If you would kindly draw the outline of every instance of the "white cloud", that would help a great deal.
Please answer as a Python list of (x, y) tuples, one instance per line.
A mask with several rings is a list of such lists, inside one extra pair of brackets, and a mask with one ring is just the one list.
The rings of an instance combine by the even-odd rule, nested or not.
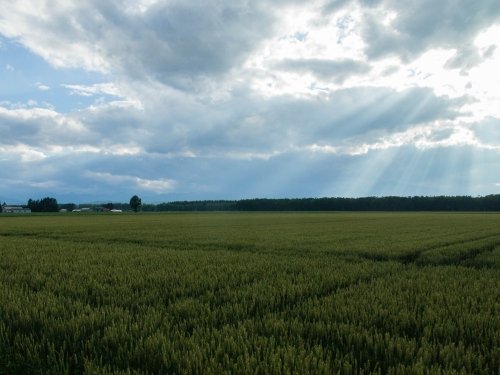
[(43, 150), (50, 145), (69, 145), (79, 141), (83, 142), (92, 138), (92, 133), (79, 119), (61, 114), (52, 109), (40, 107), (37, 107), (37, 103), (33, 101), (26, 107), (10, 109), (0, 106), (0, 136), (4, 145), (17, 145), (21, 144), (33, 148)]
[[(165, 82), (180, 83), (177, 78), (224, 72), (243, 61), (250, 50), (271, 32), (274, 17), (268, 5), (258, 1), (249, 3), (234, 3), (211, 0), (202, 4), (195, 1), (175, 2), (157, 1), (144, 1), (132, 7), (123, 7), (120, 2), (104, 2), (92, 0), (84, 2), (65, 2), (55, 7), (44, 0), (33, 4), (24, 1), (14, 2), (5, 2), (0, 5), (0, 14), (9, 16), (1, 16), (0, 32), (10, 38), (15, 38), (56, 67), (74, 68), (79, 67), (89, 70), (103, 72), (119, 72), (142, 78), (151, 78)], [(139, 9), (139, 14), (130, 10)]]
[(42, 91), (47, 91), (51, 89), (50, 86), (44, 84), (40, 82), (38, 82), (35, 84), (38, 89)]
[(151, 191), (159, 194), (169, 192), (176, 188), (176, 182), (173, 180), (161, 178), (159, 179), (149, 179), (141, 178), (136, 176), (124, 175), (117, 175), (105, 172), (97, 172), (87, 171), (86, 176), (99, 181), (110, 184), (130, 184), (138, 188)]
[(500, 144), (497, 148), (480, 143), (476, 137), (472, 129), (466, 126), (457, 126), (451, 122), (446, 123), (436, 123), (424, 124), (404, 131), (381, 137), (370, 142), (357, 141), (355, 137), (350, 143), (337, 145), (325, 144), (314, 144), (294, 148), (297, 150), (318, 153), (341, 155), (363, 155), (375, 150), (384, 150), (392, 148), (399, 148), (409, 146), (413, 146), (417, 149), (423, 150), (437, 148), (470, 146), (488, 149), (496, 149), (500, 150)]
[(122, 97), (124, 96), (121, 92), (119, 88), (113, 83), (101, 83), (97, 84), (89, 85), (67, 84), (63, 84), (62, 86), (70, 90), (71, 95), (78, 95), (88, 97), (100, 94), (109, 95), (118, 97)]
[(50, 189), (57, 188), (59, 185), (59, 181), (49, 180), (47, 181), (34, 182), (30, 184), (33, 187), (38, 189), (42, 188), (43, 189)]
[(9, 64), (6, 64), (5, 67), (6, 70), (12, 72), (15, 70), (13, 66)]
[(158, 2), (158, 0), (138, 0), (126, 5), (125, 8), (126, 12), (131, 12), (129, 13), (135, 14), (140, 13), (138, 14), (144, 13)]
[(31, 147), (27, 145), (20, 144), (16, 145), (0, 145), (0, 159), (6, 161), (15, 162), (19, 160), (23, 163), (43, 160), (47, 158), (47, 156), (44, 152)]
[[(480, 31), (500, 21), (500, 4), (495, 0), (482, 0), (458, 3), (453, 0), (445, 0), (437, 2), (432, 0), (412, 0), (403, 2), (396, 0), (380, 0), (372, 7), (364, 7), (363, 12), (363, 38), (366, 44), (366, 52), (369, 57), (377, 58), (389, 55), (395, 55), (407, 62), (417, 57), (429, 49), (444, 48), (451, 46), (458, 46), (469, 45)], [(389, 25), (384, 23), (387, 14), (395, 14)]]

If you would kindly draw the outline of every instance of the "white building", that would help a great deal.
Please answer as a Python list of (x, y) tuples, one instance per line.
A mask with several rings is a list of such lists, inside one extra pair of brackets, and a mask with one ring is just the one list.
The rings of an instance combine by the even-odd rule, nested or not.
[(20, 206), (9, 206), (6, 205), (2, 206), (2, 212), (5, 213), (31, 213), (31, 209)]

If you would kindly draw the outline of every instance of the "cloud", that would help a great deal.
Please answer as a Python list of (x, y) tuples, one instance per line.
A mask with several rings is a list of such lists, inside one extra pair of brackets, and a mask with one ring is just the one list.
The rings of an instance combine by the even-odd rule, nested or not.
[(466, 75), (470, 69), (475, 67), (479, 65), (485, 61), (485, 59), (492, 57), (497, 47), (493, 45), (488, 46), (483, 52), (477, 46), (473, 45), (466, 45), (457, 50), (454, 56), (451, 57), (446, 63), (444, 67), (447, 69), (461, 69), (461, 74)]
[(40, 82), (38, 82), (35, 84), (38, 89), (42, 91), (46, 91), (51, 89), (50, 86), (44, 84)]
[[(268, 123), (266, 143), (270, 138), (274, 144), (279, 144), (280, 139), (285, 142), (297, 144), (304, 143), (318, 143), (325, 142), (339, 145), (355, 138), (365, 140), (372, 139), (381, 135), (403, 130), (419, 124), (440, 120), (450, 120), (459, 116), (458, 109), (462, 100), (454, 100), (441, 97), (436, 97), (430, 89), (416, 88), (398, 92), (384, 88), (360, 88), (340, 90), (330, 94), (327, 100), (321, 98), (314, 100), (301, 100), (271, 101), (270, 108), (264, 113)], [(275, 135), (269, 132), (275, 129)], [(248, 138), (243, 135), (244, 140)]]
[(0, 2), (0, 33), (19, 48), (30, 50), (17, 55), (15, 73), (4, 73), (12, 82), (23, 81), (22, 71), (31, 64), (18, 64), (36, 54), (51, 64), (40, 77), (34, 74), (22, 88), (10, 83), (0, 94), (0, 166), (17, 177), (0, 194), (55, 193), (66, 199), (126, 199), (137, 192), (153, 200), (289, 196), (347, 195), (387, 193), (450, 192), (467, 178), (481, 179), (485, 184), (473, 191), (481, 192), (499, 182), (479, 173), (486, 160), (496, 167), (500, 135), (496, 133), (500, 98), (498, 76), (498, 28), (500, 6), (497, 1), (416, 1), (377, 0), (300, 2), (293, 0), (238, 2), (211, 0), (207, 2), (148, 0), (134, 2), (108, 1), (63, 2), (55, 8), (50, 1)]
[[(0, 33), (18, 40), (56, 67), (74, 68), (79, 67), (93, 71), (108, 72), (112, 70), (139, 79), (149, 78), (174, 85), (186, 85), (192, 77), (217, 74), (223, 74), (243, 63), (250, 52), (273, 31), (273, 25), (276, 19), (271, 4), (260, 1), (237, 3), (212, 0), (202, 3), (195, 1), (173, 1), (143, 2), (133, 8), (125, 8), (117, 1), (103, 1), (92, 0), (84, 2), (72, 2), (53, 7), (46, 0), (29, 7), (23, 2), (1, 3), (0, 14), (9, 15), (0, 21)], [(45, 14), (42, 19), (38, 14)]]
[[(312, 98), (275, 97), (265, 99), (244, 93), (239, 96), (234, 95), (230, 100), (215, 104), (191, 106), (188, 117), (181, 105), (164, 108), (164, 112), (157, 112), (160, 121), (152, 119), (148, 111), (138, 114), (137, 123), (147, 123), (140, 132), (136, 132), (135, 138), (147, 153), (190, 153), (196, 156), (257, 159), (273, 157), (293, 147), (312, 144), (329, 144), (339, 146), (356, 142), (366, 142), (397, 131), (403, 131), (411, 127), (434, 121), (452, 121), (461, 116), (458, 110), (466, 98), (454, 99), (435, 96), (431, 89), (415, 88), (399, 92), (390, 89), (365, 87), (340, 90), (332, 93), (328, 97)], [(104, 122), (109, 125), (115, 122), (112, 117)], [(132, 117), (120, 112), (118, 116)]]
[(258, 159), (268, 159), (294, 148), (309, 145), (333, 145), (341, 150), (357, 142), (366, 143), (395, 132), (401, 132), (426, 123), (452, 121), (461, 116), (457, 109), (467, 98), (452, 99), (444, 97), (436, 97), (430, 89), (414, 88), (398, 92), (390, 89), (365, 87), (340, 90), (332, 93), (327, 97), (313, 99), (282, 97), (263, 99), (245, 92), (216, 104), (170, 99), (160, 106), (137, 107), (133, 102), (117, 101), (95, 105), (70, 114), (62, 114), (50, 109), (37, 108), (15, 109), (0, 108), (0, 134), (5, 145), (25, 144), (51, 155), (58, 145), (69, 153), (81, 150), (93, 150), (98, 153), (139, 155), (143, 154), (180, 155), (187, 157), (202, 157), (251, 160)]
[(351, 1), (349, 0), (333, 0), (326, 2), (326, 3), (323, 7), (323, 11), (328, 14), (337, 11), (342, 8)]
[(130, 184), (134, 187), (159, 194), (165, 193), (169, 192), (175, 188), (176, 184), (175, 180), (163, 179), (148, 179), (127, 175), (115, 175), (110, 173), (100, 172), (93, 172), (89, 171), (84, 174), (89, 178), (97, 180), (104, 183), (113, 185)]
[(124, 97), (119, 88), (113, 83), (100, 83), (91, 85), (69, 84), (63, 84), (62, 86), (70, 90), (71, 95), (77, 95), (82, 96), (89, 97), (101, 94), (113, 96), (118, 97)]
[(350, 59), (338, 60), (310, 59), (286, 59), (275, 64), (276, 68), (285, 70), (294, 71), (300, 73), (311, 73), (321, 79), (326, 80), (333, 79), (336, 83), (341, 83), (351, 76), (366, 73), (370, 71), (370, 67), (367, 63)]
[(500, 148), (500, 118), (489, 117), (478, 123), (474, 124), (470, 127), (471, 130), (477, 138), (484, 144), (498, 148)]
[(0, 136), (4, 145), (12, 145), (21, 144), (41, 147), (52, 144), (72, 144), (78, 138), (86, 135), (87, 132), (84, 126), (76, 120), (62, 115), (53, 110), (44, 108), (32, 108), (10, 109), (0, 107)]
[[(77, 155), (72, 159), (52, 157), (35, 162), (38, 169), (16, 168), (15, 178), (9, 180), (0, 189), (0, 196), (4, 197), (8, 187), (15, 187), (15, 195), (21, 199), (41, 197), (54, 194), (56, 184), (35, 187), (38, 182), (57, 181), (57, 199), (62, 202), (72, 201), (77, 194), (79, 202), (101, 200), (126, 201), (134, 194), (138, 194), (146, 202), (191, 199), (231, 199), (261, 197), (337, 196), (459, 194), (487, 194), (492, 192), (500, 176), (493, 171), (500, 169), (498, 152), (485, 149), (479, 150), (471, 146), (457, 146), (416, 149), (411, 145), (387, 149), (375, 149), (368, 153), (353, 156), (340, 154), (306, 153), (300, 150), (287, 152), (272, 158), (251, 160), (215, 158), (171, 158), (148, 155), (140, 157), (109, 155), (104, 157), (87, 154)], [(475, 162), (478, 158), (490, 167), (487, 171)], [(0, 161), (1, 170), (10, 171), (8, 164)], [(137, 177), (132, 171), (141, 171)], [(56, 162), (59, 168), (51, 168)]]
[[(453, 0), (434, 1), (430, 0), (414, 0), (402, 2), (395, 0), (384, 0), (375, 2), (369, 7), (363, 7), (363, 38), (366, 43), (366, 52), (370, 58), (380, 58), (391, 54), (399, 57), (404, 61), (408, 61), (420, 55), (427, 50), (433, 48), (459, 48), (464, 45), (471, 45), (474, 39), (480, 31), (500, 20), (500, 3), (495, 0), (463, 1), (458, 3)], [(360, 3), (366, 6), (366, 1)], [(386, 18), (391, 15), (395, 17)]]
[(35, 149), (29, 146), (22, 144), (18, 145), (0, 146), (0, 155), (2, 155), (2, 160), (11, 161), (17, 164), (20, 160), (22, 163), (38, 161), (45, 159), (48, 156), (43, 152)]

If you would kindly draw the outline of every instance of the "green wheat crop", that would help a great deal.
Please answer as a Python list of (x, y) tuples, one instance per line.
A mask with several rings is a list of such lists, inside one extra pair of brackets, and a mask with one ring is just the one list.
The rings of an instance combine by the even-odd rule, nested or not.
[(500, 374), (500, 214), (390, 213), (250, 213), (78, 215), (72, 213), (48, 216), (0, 216), (0, 374), (396, 374)]

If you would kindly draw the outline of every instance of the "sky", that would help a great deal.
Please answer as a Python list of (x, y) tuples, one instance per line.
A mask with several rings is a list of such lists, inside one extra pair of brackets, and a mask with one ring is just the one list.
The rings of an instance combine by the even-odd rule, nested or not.
[(61, 202), (127, 202), (134, 193), (150, 203), (184, 200), (270, 198), (442, 195), (483, 195), (500, 193), (500, 1), (496, 0), (252, 0), (85, 0), (0, 0), (0, 202), (19, 203), (50, 196)]

